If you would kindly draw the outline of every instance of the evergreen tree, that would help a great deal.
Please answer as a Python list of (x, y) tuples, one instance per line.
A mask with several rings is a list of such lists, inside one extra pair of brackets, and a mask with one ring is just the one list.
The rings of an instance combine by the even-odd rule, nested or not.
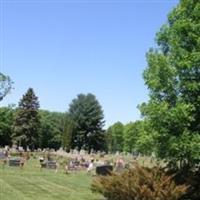
[(13, 128), (13, 139), (17, 144), (23, 146), (25, 149), (28, 145), (32, 149), (38, 146), (38, 141), (40, 122), (38, 113), (39, 105), (38, 99), (34, 92), (32, 88), (29, 88), (25, 95), (24, 94), (22, 98), (19, 103), (19, 104), (15, 118)]
[(82, 149), (81, 148), (89, 150), (93, 149), (97, 150), (102, 149), (105, 147), (105, 138), (103, 129), (104, 122), (103, 118), (104, 118), (103, 112), (101, 107), (95, 96), (92, 94), (83, 95), (85, 94), (79, 94), (76, 99), (74, 99), (70, 105), (69, 111), (69, 115), (73, 121), (74, 123), (74, 130), (72, 136), (72, 146), (73, 148), (78, 147), (78, 149)]

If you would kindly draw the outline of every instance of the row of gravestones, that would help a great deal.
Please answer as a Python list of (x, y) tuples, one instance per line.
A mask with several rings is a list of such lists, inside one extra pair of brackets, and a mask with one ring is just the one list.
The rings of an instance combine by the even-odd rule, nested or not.
[[(12, 145), (12, 147), (6, 146), (0, 150), (5, 151), (9, 151), (13, 153), (20, 152), (21, 152), (25, 151), (23, 147), (15, 145)], [(30, 151), (31, 150), (27, 147), (26, 151)]]
[[(96, 168), (96, 173), (100, 175), (105, 175), (110, 174), (110, 173), (113, 169), (113, 167), (111, 166), (101, 166)], [(22, 166), (21, 159), (19, 158), (12, 158), (8, 160), (9, 167), (10, 166), (14, 167), (18, 167)], [(55, 169), (57, 168), (57, 164), (56, 161), (48, 161), (44, 163), (41, 163), (41, 166), (42, 168)], [(1, 160), (5, 161), (7, 158), (2, 150), (1, 152), (0, 150), (0, 160)]]
[[(83, 150), (78, 151), (77, 149), (71, 149), (69, 153), (73, 155), (82, 155), (80, 156), (89, 155), (98, 155), (102, 156), (106, 155), (106, 152), (98, 151), (91, 150), (90, 154), (87, 152), (89, 151)], [(125, 152), (121, 152), (117, 151), (117, 152), (113, 154), (114, 153), (107, 153), (111, 155), (111, 154), (117, 156), (125, 156), (137, 158), (142, 156), (143, 155), (137, 152), (129, 153)], [(63, 156), (66, 152), (61, 148), (56, 152), (59, 153), (61, 156), (63, 153)]]
[[(119, 156), (133, 156), (137, 158), (138, 157), (142, 156), (141, 154), (137, 152), (129, 153), (121, 152), (117, 151), (114, 155)], [(79, 151), (76, 149), (71, 149), (70, 152), (70, 154), (76, 155), (80, 155), (84, 156), (85, 155), (89, 155), (88, 151), (84, 150), (83, 149)], [(13, 145), (10, 149), (7, 145), (4, 149), (6, 150), (9, 149), (11, 153), (12, 152), (15, 152), (24, 151), (23, 147), (15, 145)], [(106, 153), (104, 152), (98, 151), (94, 151), (93, 148), (90, 152), (90, 155), (105, 155)], [(35, 151), (42, 152), (48, 152), (46, 151), (52, 152), (56, 152), (54, 149), (51, 149), (48, 148), (44, 149), (38, 149)], [(60, 148), (57, 152), (58, 152), (62, 153), (62, 151), (64, 155), (65, 151), (62, 149), (64, 148)], [(30, 151), (31, 150), (27, 147), (26, 151)], [(108, 153), (108, 154), (112, 154), (110, 153)]]

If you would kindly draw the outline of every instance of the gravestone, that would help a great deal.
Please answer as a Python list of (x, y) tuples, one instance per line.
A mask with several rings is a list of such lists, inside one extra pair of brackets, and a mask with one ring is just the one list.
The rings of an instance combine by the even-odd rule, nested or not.
[(80, 152), (76, 149), (74, 149), (73, 152), (74, 155), (78, 155), (79, 153)]
[(57, 169), (57, 162), (52, 160), (51, 161), (47, 161), (46, 164), (46, 168), (51, 169)]
[(11, 148), (11, 152), (14, 153), (18, 152), (17, 147), (17, 145), (13, 144)]
[(19, 167), (21, 164), (21, 159), (19, 158), (10, 158), (8, 164), (9, 162), (9, 166), (15, 167)]
[(68, 153), (73, 154), (73, 149), (70, 149), (70, 152)]
[(102, 176), (110, 175), (113, 170), (113, 166), (111, 165), (103, 165), (101, 166), (97, 166), (96, 169), (96, 174), (99, 175), (104, 175)]
[(19, 146), (18, 149), (21, 153), (22, 152), (24, 151), (23, 147)]
[(83, 156), (87, 155), (86, 154), (85, 150), (81, 149), (80, 151), (80, 155)]
[(9, 146), (5, 146), (4, 150), (5, 149), (7, 151), (10, 149)]
[(6, 158), (5, 153), (4, 152), (0, 152), (0, 160), (5, 160)]

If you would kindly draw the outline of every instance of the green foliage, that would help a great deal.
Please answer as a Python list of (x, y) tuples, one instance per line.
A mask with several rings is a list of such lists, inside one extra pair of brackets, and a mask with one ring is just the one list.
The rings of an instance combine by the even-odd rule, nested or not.
[(102, 130), (104, 123), (103, 119), (104, 117), (103, 112), (101, 107), (95, 96), (92, 94), (83, 95), (85, 94), (79, 94), (76, 99), (74, 99), (70, 105), (69, 112), (69, 116), (72, 120), (74, 123), (74, 130), (72, 136), (72, 147), (74, 148), (76, 147), (90, 150), (93, 149), (97, 150), (102, 149), (104, 148), (105, 140), (105, 135), (103, 129)]
[(134, 168), (123, 172), (122, 174), (114, 174), (110, 176), (101, 176), (95, 179), (91, 187), (93, 192), (97, 192), (103, 195), (106, 199), (111, 200), (178, 200), (186, 191), (187, 187), (183, 185), (176, 185), (171, 176), (166, 175), (164, 171), (157, 167), (151, 169), (142, 167), (136, 165)]
[(125, 152), (133, 152), (135, 149), (135, 145), (137, 140), (138, 132), (136, 129), (135, 124), (136, 123), (131, 122), (124, 126), (124, 147), (123, 147)]
[[(104, 124), (103, 117), (103, 113), (101, 107), (96, 99), (92, 94), (84, 95), (84, 99), (79, 94), (80, 99), (77, 99), (77, 103), (75, 100), (75, 104), (71, 105), (71, 112), (69, 115), (68, 113), (52, 112), (43, 110), (39, 110), (39, 104), (37, 98), (34, 93), (32, 89), (29, 89), (20, 102), (18, 108), (14, 110), (10, 108), (0, 108), (0, 145), (4, 145), (9, 144), (10, 146), (12, 142), (25, 147), (27, 146), (31, 147), (52, 148), (57, 149), (63, 146), (66, 150), (77, 147), (81, 148), (82, 147), (88, 149), (92, 148), (97, 150), (101, 149), (106, 150), (105, 139), (105, 134), (102, 128)], [(82, 137), (85, 137), (84, 141), (78, 147), (77, 143), (76, 138), (81, 141)], [(80, 102), (81, 108), (77, 107)]]
[(110, 126), (106, 131), (106, 137), (105, 135), (106, 145), (106, 150), (109, 152), (113, 152), (112, 136), (112, 132), (111, 128), (113, 127)]
[(65, 115), (64, 113), (57, 112), (53, 112), (42, 110), (39, 111), (40, 119), (40, 125), (41, 123), (40, 130), (40, 137), (39, 146), (43, 148), (52, 148), (57, 149), (61, 147), (63, 131), (64, 131)]
[(72, 143), (72, 136), (74, 129), (75, 126), (73, 121), (70, 117), (68, 113), (66, 113), (64, 127), (62, 138), (62, 145), (65, 150), (68, 151), (71, 149)]
[(28, 146), (33, 149), (37, 144), (37, 142), (39, 138), (39, 130), (40, 124), (38, 112), (39, 106), (38, 98), (36, 97), (34, 92), (32, 88), (29, 88), (25, 95), (22, 96), (24, 97), (20, 100), (19, 105), (17, 109), (16, 114), (14, 121), (13, 128), (13, 138), (14, 142), (26, 148)]
[(132, 152), (136, 151), (141, 153), (145, 155), (150, 155), (154, 150), (154, 136), (155, 134), (152, 129), (150, 125), (147, 121), (138, 121), (130, 123), (126, 125), (125, 124), (124, 133), (124, 150), (127, 152)]
[[(61, 147), (62, 142), (63, 138), (64, 126), (66, 118), (66, 117), (65, 113), (56, 112), (52, 112), (43, 110), (39, 110), (39, 119), (40, 125), (39, 123), (38, 137), (36, 141), (35, 142), (35, 146), (43, 148), (52, 148), (57, 149)], [(13, 141), (17, 140), (16, 139), (16, 135), (12, 132), (14, 131), (13, 122), (17, 116), (19, 109), (15, 109), (11, 106), (7, 107), (4, 107), (0, 108), (0, 146), (11, 145)]]
[(200, 127), (199, 123), (200, 119), (200, 36), (200, 2), (196, 0), (181, 0), (177, 7), (169, 14), (168, 21), (160, 30), (157, 34), (157, 40), (158, 48), (150, 50), (147, 55), (148, 66), (144, 73), (144, 80), (150, 91), (150, 99), (148, 103), (140, 105), (140, 109), (143, 115), (149, 122), (152, 128), (153, 137), (155, 141), (156, 152), (159, 157), (167, 160), (172, 163), (173, 167), (188, 168), (195, 166), (196, 162), (200, 157), (200, 138), (199, 140)]
[(12, 141), (12, 126), (14, 115), (14, 111), (12, 107), (3, 107), (1, 108), (0, 109), (0, 146), (11, 145)]
[(135, 127), (136, 125), (136, 130), (138, 131), (137, 138), (135, 146), (136, 151), (141, 153), (145, 155), (151, 155), (154, 151), (155, 153), (155, 137), (157, 136), (156, 132), (152, 129), (151, 125), (148, 121), (144, 120), (142, 121), (140, 121), (136, 122)]
[(10, 77), (5, 75), (0, 72), (0, 101), (3, 100), (4, 97), (9, 93), (12, 88), (12, 86), (13, 82), (11, 81)]
[(145, 120), (141, 121), (131, 122), (125, 125), (124, 125), (120, 122), (118, 122), (109, 127), (106, 132), (106, 137), (107, 147), (109, 152), (123, 151), (132, 153), (136, 151), (146, 155), (148, 155), (154, 152), (154, 138), (156, 135), (156, 133), (152, 128), (149, 122)]
[(107, 133), (106, 132), (107, 138), (106, 138), (107, 140), (108, 150), (112, 152), (121, 151), (123, 151), (124, 139), (123, 135), (124, 127), (122, 123), (120, 122), (116, 122), (116, 123), (112, 125), (112, 126), (108, 128)]

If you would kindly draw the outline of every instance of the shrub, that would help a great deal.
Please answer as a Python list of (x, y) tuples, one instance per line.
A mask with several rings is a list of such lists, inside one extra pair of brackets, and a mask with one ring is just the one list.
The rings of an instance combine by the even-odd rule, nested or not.
[(177, 172), (175, 178), (174, 176), (174, 181), (178, 184), (184, 184), (182, 183), (189, 185), (189, 186), (186, 193), (179, 199), (182, 200), (200, 200), (200, 168), (196, 170), (189, 170), (185, 172), (183, 171), (179, 171)]
[(167, 176), (163, 170), (157, 167), (151, 168), (152, 169), (138, 166), (134, 166), (136, 167), (125, 171), (121, 174), (114, 173), (110, 176), (101, 176), (96, 178), (93, 182), (91, 188), (93, 192), (97, 192), (101, 194), (109, 200), (177, 200), (186, 192), (187, 188), (185, 185), (176, 185), (173, 180), (173, 176)]

